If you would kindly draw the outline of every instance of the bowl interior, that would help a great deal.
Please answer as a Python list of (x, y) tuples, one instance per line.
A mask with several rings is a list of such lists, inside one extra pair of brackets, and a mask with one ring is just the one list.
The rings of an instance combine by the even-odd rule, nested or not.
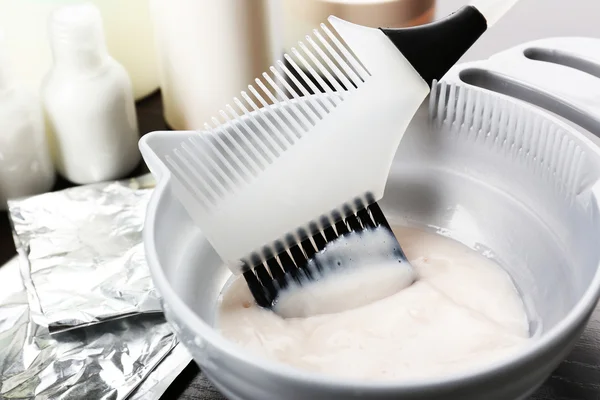
[[(600, 218), (593, 188), (599, 176), (600, 166), (598, 151), (581, 137), (557, 130), (553, 135), (529, 143), (529, 147), (492, 138), (477, 139), (477, 133), (458, 133), (428, 123), (427, 109), (421, 109), (401, 142), (389, 177), (385, 195), (380, 204), (392, 224), (416, 226), (434, 230), (451, 237), (497, 260), (510, 274), (523, 297), (530, 320), (530, 335), (542, 335), (566, 317), (589, 287), (597, 271), (600, 258), (600, 248), (597, 244), (600, 231)], [(171, 287), (195, 314), (210, 325), (214, 323), (217, 300), (223, 287), (231, 275), (168, 188), (162, 194), (155, 218), (155, 238), (158, 261)]]

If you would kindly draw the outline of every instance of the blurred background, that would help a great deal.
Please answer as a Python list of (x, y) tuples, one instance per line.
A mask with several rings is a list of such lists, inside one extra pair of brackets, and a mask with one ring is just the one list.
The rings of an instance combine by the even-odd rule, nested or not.
[[(478, 60), (487, 58), (493, 54), (521, 43), (537, 39), (561, 36), (575, 36), (600, 37), (600, 31), (596, 22), (600, 12), (600, 1), (594, 0), (521, 0), (513, 9), (481, 38), (460, 61), (468, 61)], [(436, 18), (440, 18), (463, 5), (470, 3), (464, 0), (436, 0)]]
[[(355, 23), (373, 27), (404, 27), (422, 24), (441, 18), (467, 4), (467, 0), (0, 0), (0, 209), (6, 209), (6, 199), (31, 195), (68, 186), (123, 178), (144, 172), (136, 144), (140, 135), (152, 130), (169, 129), (181, 130), (200, 129), (227, 104), (298, 41), (332, 14)], [(600, 13), (600, 0), (521, 0), (505, 17), (479, 40), (461, 61), (482, 59), (522, 42), (552, 36), (598, 36), (597, 17)]]
[[(162, 86), (166, 99), (165, 110), (168, 124), (176, 129), (198, 128), (216, 111), (270, 65), (275, 58), (280, 58), (283, 49), (288, 49), (330, 14), (367, 26), (411, 26), (442, 17), (468, 3), (464, 0), (183, 0), (90, 0), (101, 11), (109, 54), (125, 67), (131, 79), (136, 100), (144, 98)], [(480, 59), (523, 41), (544, 37), (562, 35), (595, 36), (595, 16), (600, 15), (600, 2), (593, 0), (522, 0), (500, 23), (488, 32), (462, 60)], [(58, 8), (88, 1), (78, 0), (0, 0), (0, 27), (5, 33), (8, 54), (18, 79), (33, 91), (38, 92), (43, 78), (53, 64), (48, 35), (48, 21), (52, 12)]]

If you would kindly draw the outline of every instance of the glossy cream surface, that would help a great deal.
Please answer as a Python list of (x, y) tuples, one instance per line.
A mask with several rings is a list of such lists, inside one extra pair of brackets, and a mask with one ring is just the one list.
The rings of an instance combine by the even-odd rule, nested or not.
[[(219, 305), (217, 327), (224, 336), (252, 353), (306, 370), (341, 377), (374, 381), (404, 381), (419, 378), (436, 377), (480, 367), (504, 357), (529, 343), (528, 320), (522, 301), (510, 277), (498, 264), (457, 242), (442, 236), (402, 227), (394, 231), (416, 273), (415, 282), (391, 295), (344, 311), (320, 314), (304, 318), (283, 318), (275, 313), (256, 306), (243, 278), (235, 280), (225, 289)], [(339, 284), (352, 286), (358, 296), (365, 292), (376, 291), (379, 283), (376, 264), (370, 274), (357, 274), (360, 284), (349, 279), (341, 279)], [(353, 292), (340, 290), (340, 297), (326, 296), (328, 302), (344, 303)], [(317, 301), (323, 301), (323, 296), (316, 296)]]

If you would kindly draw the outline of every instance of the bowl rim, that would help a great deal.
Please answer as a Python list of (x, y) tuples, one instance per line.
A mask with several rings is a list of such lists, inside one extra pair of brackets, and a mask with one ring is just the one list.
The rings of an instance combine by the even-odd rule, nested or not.
[[(221, 335), (210, 325), (205, 322), (181, 299), (171, 285), (159, 261), (154, 241), (155, 233), (155, 216), (167, 190), (169, 190), (170, 173), (166, 168), (152, 173), (159, 178), (147, 207), (143, 237), (148, 264), (155, 284), (164, 301), (186, 325), (205, 342), (239, 363), (278, 379), (292, 381), (301, 384), (342, 391), (355, 391), (365, 394), (384, 391), (392, 393), (428, 390), (446, 390), (467, 381), (481, 381), (492, 380), (505, 373), (531, 362), (542, 355), (548, 350), (556, 346), (584, 323), (595, 307), (600, 297), (600, 261), (589, 285), (583, 294), (566, 316), (547, 332), (530, 344), (500, 360), (488, 363), (475, 370), (468, 370), (437, 377), (427, 377), (402, 381), (359, 381), (302, 370), (280, 362), (254, 355)], [(520, 107), (526, 108), (530, 112), (539, 113), (571, 134), (584, 146), (586, 151), (594, 154), (600, 161), (600, 147), (582, 133), (550, 114), (525, 102), (518, 101)], [(486, 90), (475, 88), (480, 91)]]

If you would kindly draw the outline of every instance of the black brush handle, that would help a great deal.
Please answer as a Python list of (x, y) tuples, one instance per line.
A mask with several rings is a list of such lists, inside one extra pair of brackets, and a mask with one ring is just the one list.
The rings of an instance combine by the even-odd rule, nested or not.
[(487, 29), (487, 20), (474, 6), (465, 6), (454, 13), (443, 19), (428, 24), (407, 28), (379, 28), (394, 44), (430, 87), (434, 80), (440, 80), (456, 63)]

